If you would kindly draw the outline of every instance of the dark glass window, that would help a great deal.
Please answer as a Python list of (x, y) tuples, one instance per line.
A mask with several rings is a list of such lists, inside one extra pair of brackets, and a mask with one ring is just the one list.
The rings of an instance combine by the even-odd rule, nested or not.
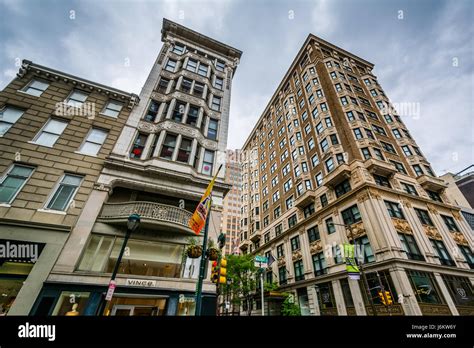
[(327, 264), (323, 252), (319, 252), (321, 253), (314, 254), (312, 257), (314, 272), (315, 276), (317, 276), (322, 275), (327, 273)]
[(419, 260), (423, 261), (425, 260), (423, 255), (422, 255), (414, 238), (412, 235), (410, 235), (402, 233), (398, 233), (400, 241), (401, 241), (402, 247), (406, 254), (409, 259), (415, 260)]
[(341, 213), (344, 223), (344, 224), (349, 225), (353, 224), (362, 220), (361, 215), (360, 213), (357, 205), (354, 205), (344, 210)]
[(314, 226), (314, 227), (309, 228), (307, 232), (309, 241), (310, 243), (320, 239), (320, 235), (319, 231), (318, 226)]
[(397, 203), (388, 201), (384, 201), (390, 216), (390, 217), (402, 219), (405, 219), (403, 212), (400, 207), (401, 206)]
[(413, 290), (417, 299), (418, 303), (437, 304), (444, 304), (444, 299), (441, 298), (440, 292), (431, 273), (411, 270), (406, 270), (409, 279)]
[(335, 189), (336, 197), (338, 198), (351, 190), (349, 179), (346, 179), (341, 183), (335, 186), (334, 191)]
[(430, 239), (430, 241), (439, 258), (441, 264), (444, 265), (450, 266), (454, 266), (456, 265), (454, 261), (453, 261), (444, 244), (441, 240)]

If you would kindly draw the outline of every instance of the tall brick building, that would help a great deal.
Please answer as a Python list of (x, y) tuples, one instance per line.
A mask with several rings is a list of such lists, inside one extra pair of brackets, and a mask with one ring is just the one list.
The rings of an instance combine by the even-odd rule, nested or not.
[[(436, 177), (427, 159), (390, 103), (372, 70), (373, 64), (313, 35), (309, 35), (251, 133), (242, 149), (243, 178), (241, 234), (240, 248), (244, 252), (273, 256), (276, 260), (266, 274), (266, 282), (277, 282), (282, 290), (294, 293), (304, 315), (364, 315), (373, 313), (372, 301), (379, 314), (405, 315), (456, 314), (474, 314), (473, 281), (473, 239), (466, 222), (445, 192), (446, 184)], [(341, 245), (353, 240), (363, 251), (359, 254), (367, 282), (348, 279)], [(395, 299), (392, 307), (383, 306), (378, 291), (383, 287)]]
[[(130, 238), (116, 278), (117, 288), (112, 299), (105, 308), (104, 315), (193, 315), (195, 310), (195, 291), (200, 259), (187, 258), (185, 251), (190, 237), (196, 236), (187, 224), (211, 178), (225, 159), (232, 80), (242, 52), (164, 18), (162, 32), (163, 45), (140, 94), (140, 103), (131, 113), (97, 180), (97, 187), (88, 197), (83, 211), (53, 269), (34, 308), (35, 313), (61, 315), (71, 310), (70, 296), (76, 298), (80, 315), (101, 315), (103, 299), (127, 229), (127, 218), (131, 213), (141, 214), (141, 226)], [(221, 170), (214, 187), (209, 236), (215, 240), (218, 235), (224, 196), (231, 187), (224, 182), (225, 170)], [(203, 288), (203, 314), (215, 314), (215, 287), (207, 276)], [(203, 243), (201, 234), (197, 243)]]
[(24, 60), (16, 78), (0, 92), (0, 291), (0, 314), (26, 315), (31, 312), (33, 305), (67, 238), (83, 209), (86, 201), (93, 190), (103, 166), (105, 158), (109, 155), (132, 109), (139, 102), (136, 95), (122, 91)]

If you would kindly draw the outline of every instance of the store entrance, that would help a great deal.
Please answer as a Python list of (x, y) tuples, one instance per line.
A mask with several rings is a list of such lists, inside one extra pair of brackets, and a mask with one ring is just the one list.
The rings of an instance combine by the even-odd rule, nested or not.
[(107, 305), (105, 313), (111, 316), (164, 316), (168, 299), (163, 297), (140, 297), (142, 298), (134, 297), (130, 297), (126, 295), (118, 295), (113, 297), (111, 301)]

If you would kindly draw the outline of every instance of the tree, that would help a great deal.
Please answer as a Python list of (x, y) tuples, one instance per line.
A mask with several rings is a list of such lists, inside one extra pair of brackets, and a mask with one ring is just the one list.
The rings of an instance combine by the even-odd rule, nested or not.
[(224, 292), (228, 291), (231, 294), (232, 302), (240, 307), (243, 300), (246, 305), (247, 311), (247, 316), (251, 315), (254, 292), (256, 288), (256, 279), (257, 269), (254, 264), (254, 256), (249, 254), (244, 255), (231, 255), (227, 256), (227, 279), (230, 280), (230, 284), (223, 287)]
[(301, 311), (299, 306), (294, 303), (294, 299), (293, 301), (290, 300), (290, 296), (288, 296), (285, 300), (282, 305), (281, 312), (282, 316), (301, 316)]

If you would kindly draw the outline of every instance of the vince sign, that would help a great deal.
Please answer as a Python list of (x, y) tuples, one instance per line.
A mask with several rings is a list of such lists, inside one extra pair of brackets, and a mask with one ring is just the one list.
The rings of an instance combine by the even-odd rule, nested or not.
[(156, 287), (156, 281), (154, 280), (133, 279), (132, 279), (126, 279), (126, 284), (124, 285), (131, 286), (150, 287)]

